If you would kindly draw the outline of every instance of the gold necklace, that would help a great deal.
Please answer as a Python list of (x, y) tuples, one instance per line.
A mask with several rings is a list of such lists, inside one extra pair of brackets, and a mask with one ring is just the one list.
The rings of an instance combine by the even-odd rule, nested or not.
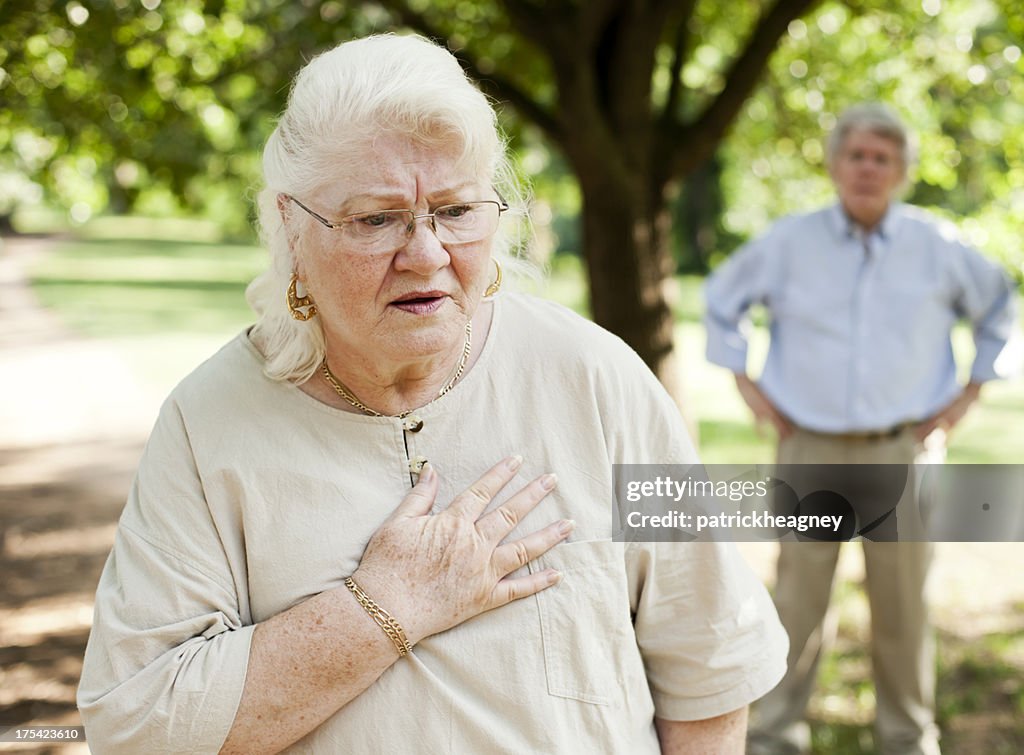
[[(321, 365), (321, 371), (325, 379), (335, 392), (354, 407), (368, 415), (378, 417), (394, 417), (402, 419), (408, 416), (414, 410), (410, 409), (395, 415), (385, 415), (365, 405), (333, 374), (328, 365), (326, 357)], [(472, 321), (466, 323), (464, 345), (460, 359), (452, 376), (433, 399), (423, 406), (429, 405), (450, 391), (462, 375), (465, 369), (472, 347)]]

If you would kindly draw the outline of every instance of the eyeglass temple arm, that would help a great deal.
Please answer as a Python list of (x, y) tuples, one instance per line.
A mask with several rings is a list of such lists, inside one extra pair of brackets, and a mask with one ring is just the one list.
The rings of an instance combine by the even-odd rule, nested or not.
[(296, 198), (287, 194), (283, 194), (288, 200), (292, 201), (326, 227), (333, 229), (340, 227), (340, 224), (334, 224), (305, 205)]

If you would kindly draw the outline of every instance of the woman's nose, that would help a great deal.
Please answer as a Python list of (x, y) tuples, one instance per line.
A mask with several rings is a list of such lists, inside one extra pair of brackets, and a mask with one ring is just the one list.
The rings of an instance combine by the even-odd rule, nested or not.
[(413, 226), (405, 244), (397, 253), (395, 259), (395, 267), (399, 270), (409, 270), (420, 273), (429, 273), (447, 265), (450, 260), (449, 254), (435, 233), (432, 216), (419, 216), (413, 220)]

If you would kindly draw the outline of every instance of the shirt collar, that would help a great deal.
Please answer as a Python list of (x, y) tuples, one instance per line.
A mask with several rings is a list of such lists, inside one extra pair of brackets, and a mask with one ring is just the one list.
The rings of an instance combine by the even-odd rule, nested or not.
[[(838, 238), (859, 238), (858, 227), (845, 213), (840, 202), (836, 202), (829, 210), (828, 214), (829, 224)], [(897, 203), (891, 203), (884, 217), (870, 236), (876, 236), (885, 241), (889, 241), (895, 233), (899, 223), (901, 205)]]

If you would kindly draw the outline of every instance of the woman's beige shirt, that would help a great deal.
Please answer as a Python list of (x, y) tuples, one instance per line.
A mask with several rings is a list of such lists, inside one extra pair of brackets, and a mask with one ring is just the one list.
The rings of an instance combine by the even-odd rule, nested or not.
[(786, 640), (766, 592), (730, 544), (625, 544), (611, 541), (613, 463), (694, 463), (696, 456), (675, 405), (639, 358), (617, 338), (558, 305), (519, 295), (498, 296), (491, 331), (476, 365), (450, 393), (416, 413), (425, 421), (420, 433), (404, 431), (400, 420), (351, 414), (322, 405), (293, 385), (264, 378), (260, 354), (243, 333), (181, 383), (164, 405), (145, 452), (97, 592), (95, 620), (85, 659), (79, 702), (89, 741), (97, 753), (217, 752), (229, 730), (243, 690), (253, 625), (332, 587), (354, 572), (369, 538), (409, 489), (408, 458), (425, 455), (441, 475), (440, 507), (502, 457), (519, 452), (526, 461), (506, 495), (542, 472), (556, 471), (560, 485), (512, 534), (526, 533), (561, 517), (577, 520), (573, 536), (530, 566), (562, 571), (561, 584), (423, 640), (367, 690), (289, 750), (297, 753), (657, 753), (653, 717), (693, 721), (740, 708), (767, 692), (784, 673)]

